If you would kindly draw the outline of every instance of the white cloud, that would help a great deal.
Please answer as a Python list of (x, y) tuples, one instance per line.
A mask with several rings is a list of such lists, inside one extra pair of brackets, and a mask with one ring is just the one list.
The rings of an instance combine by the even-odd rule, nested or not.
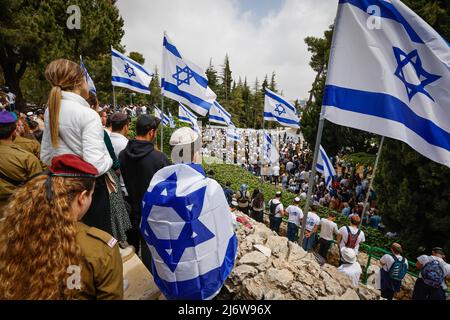
[(142, 53), (146, 59), (146, 66), (153, 69), (155, 65), (161, 65), (163, 31), (166, 31), (183, 55), (200, 66), (207, 67), (211, 57), (217, 70), (223, 62), (225, 54), (229, 54), (234, 79), (247, 76), (251, 86), (257, 77), (261, 82), (266, 74), (276, 73), (278, 85), (288, 99), (307, 98), (315, 74), (309, 66), (310, 55), (303, 39), (308, 36), (322, 36), (324, 31), (333, 23), (337, 5), (337, 0), (287, 0), (280, 12), (271, 12), (256, 25), (252, 19), (252, 13), (242, 12), (236, 0), (139, 0), (129, 1), (119, 0), (118, 6), (125, 23), (125, 36), (122, 43), (126, 45), (127, 51), (137, 51)]

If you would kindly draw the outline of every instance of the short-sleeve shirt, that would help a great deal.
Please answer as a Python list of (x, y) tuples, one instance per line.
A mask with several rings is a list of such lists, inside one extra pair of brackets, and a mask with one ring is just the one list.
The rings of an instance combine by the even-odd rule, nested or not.
[(321, 227), (320, 238), (322, 238), (326, 240), (331, 241), (334, 239), (333, 235), (338, 233), (337, 223), (325, 218), (322, 218), (320, 223)]
[(307, 218), (306, 225), (305, 229), (309, 232), (311, 232), (314, 228), (316, 226), (320, 225), (320, 217), (316, 214), (312, 212), (309, 212)]
[(300, 226), (300, 221), (303, 217), (303, 213), (301, 209), (297, 206), (293, 205), (291, 205), (287, 207), (286, 211), (287, 211), (289, 215), (288, 222), (290, 222), (295, 224), (298, 226)]
[[(346, 243), (347, 243), (348, 237), (347, 228), (344, 226), (339, 229), (338, 234), (340, 234), (342, 237), (341, 241), (339, 245), (341, 249), (344, 248)], [(363, 231), (361, 229), (361, 231), (358, 238), (356, 242), (355, 250), (356, 254), (358, 254), (359, 248), (360, 243), (365, 242), (365, 236)], [(358, 228), (357, 228), (353, 226), (349, 226), (349, 228), (352, 234), (356, 234), (358, 232)]]
[[(284, 210), (284, 207), (282, 203), (277, 199), (272, 199), (270, 202), (274, 204), (278, 204), (275, 210), (275, 215), (274, 217), (280, 218), (282, 217), (281, 212), (285, 211)], [(270, 203), (269, 206), (270, 208)]]
[[(395, 261), (392, 255), (390, 254), (385, 254), (380, 260), (380, 261), (383, 265), (383, 269), (387, 272), (389, 272), (390, 268), (391, 268)], [(397, 259), (401, 260), (402, 262), (404, 258), (400, 255), (396, 255)], [(405, 258), (405, 262), (407, 266), (408, 264), (408, 262)]]
[[(423, 266), (424, 266), (428, 263), (434, 260), (438, 261), (440, 266), (444, 272), (444, 280), (442, 284), (441, 285), (444, 290), (447, 290), (447, 287), (445, 279), (446, 278), (450, 276), (450, 264), (446, 263), (443, 259), (439, 258), (440, 257), (423, 255), (417, 258), (417, 261)], [(418, 277), (421, 277), (420, 273)]]

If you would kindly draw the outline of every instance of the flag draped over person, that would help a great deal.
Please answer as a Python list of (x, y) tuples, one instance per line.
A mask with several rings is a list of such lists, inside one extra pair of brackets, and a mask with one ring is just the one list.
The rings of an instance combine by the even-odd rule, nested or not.
[(183, 105), (184, 104), (179, 103), (179, 108), (178, 117), (181, 122), (184, 122), (190, 124), (192, 128), (195, 132), (200, 133), (200, 129), (197, 122), (198, 120), (197, 116), (193, 114), (190, 110)]
[(96, 89), (96, 88), (93, 81), (84, 65), (83, 60), (81, 55), (80, 57), (80, 65), (83, 70), (85, 74), (86, 79), (88, 84), (89, 90), (91, 92), (95, 95), (97, 94)]
[[(397, 0), (388, 1), (374, 0), (340, 0), (323, 101), (325, 119), (338, 124), (371, 132), (403, 141), (420, 153), (432, 160), (450, 167), (450, 46), (435, 30), (404, 4)], [(367, 12), (372, 12), (375, 5), (380, 15), (372, 16)]]
[(265, 96), (264, 115), (264, 121), (276, 121), (281, 125), (298, 129), (300, 126), (300, 121), (296, 111), (295, 107), (284, 98), (280, 96), (266, 88)]
[(113, 48), (111, 48), (112, 64), (112, 86), (122, 87), (141, 93), (146, 94), (150, 94), (149, 86), (153, 76), (153, 73), (147, 70), (141, 65), (136, 62)]
[(170, 40), (167, 35), (164, 35), (163, 44), (163, 55), (161, 87), (163, 95), (176, 101), (183, 103), (195, 112), (203, 116), (206, 116), (217, 97), (212, 90), (208, 89), (208, 81), (204, 70), (199, 67), (182, 56), (174, 44)]
[(327, 189), (331, 189), (333, 179), (336, 175), (336, 173), (331, 161), (330, 160), (322, 146), (320, 146), (320, 151), (318, 159), (316, 166), (317, 172), (321, 173), (323, 175)]
[(279, 159), (279, 154), (278, 150), (269, 134), (265, 131), (264, 132), (264, 142), (263, 146), (264, 150), (264, 159), (267, 163), (271, 165), (277, 163)]
[(234, 127), (234, 125), (231, 120), (231, 114), (226, 111), (217, 101), (215, 101), (212, 106), (209, 113), (209, 120), (211, 123), (215, 123), (221, 125), (230, 126)]
[(214, 180), (207, 178), (201, 166), (193, 164), (189, 165), (179, 164), (160, 169), (153, 177), (143, 200), (141, 231), (152, 254), (152, 272), (155, 282), (166, 298), (171, 299), (196, 300), (213, 298), (220, 290), (233, 268), (237, 252), (237, 239), (233, 229), (232, 217), (230, 213), (228, 204), (220, 185)]

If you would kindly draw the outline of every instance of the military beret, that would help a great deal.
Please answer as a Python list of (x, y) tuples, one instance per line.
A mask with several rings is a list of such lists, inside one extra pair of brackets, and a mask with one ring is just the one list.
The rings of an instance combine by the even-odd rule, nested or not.
[(65, 154), (63, 155), (57, 156), (52, 159), (52, 163), (49, 169), (53, 175), (66, 176), (74, 176), (87, 177), (91, 176), (94, 177), (99, 174), (98, 170), (91, 164), (85, 161), (81, 157), (71, 154)]
[(17, 117), (15, 113), (9, 112), (5, 110), (0, 112), (0, 124), (9, 124), (14, 123), (17, 121)]

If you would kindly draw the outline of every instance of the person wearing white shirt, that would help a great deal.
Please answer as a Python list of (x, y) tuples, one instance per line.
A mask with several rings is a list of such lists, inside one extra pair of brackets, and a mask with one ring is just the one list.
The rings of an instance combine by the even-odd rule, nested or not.
[(288, 240), (294, 242), (297, 236), (299, 225), (300, 227), (300, 222), (303, 217), (303, 213), (301, 209), (299, 208), (300, 202), (300, 198), (296, 197), (294, 201), (293, 205), (288, 206), (286, 210), (289, 216), (288, 219), (287, 236)]
[(361, 274), (362, 274), (362, 269), (360, 265), (357, 261), (356, 254), (355, 250), (351, 248), (343, 248), (341, 252), (341, 256), (344, 263), (338, 268), (338, 271), (348, 276), (352, 282), (353, 287), (358, 287)]
[(73, 154), (78, 156), (95, 167), (99, 173), (96, 182), (91, 206), (82, 221), (90, 226), (95, 227), (112, 234), (112, 223), (109, 196), (105, 174), (112, 167), (113, 161), (104, 142), (104, 130), (99, 116), (96, 111), (92, 109), (85, 99), (89, 99), (89, 90), (84, 72), (77, 63), (63, 59), (59, 59), (50, 63), (45, 70), (45, 76), (52, 86), (49, 96), (48, 107), (44, 116), (44, 130), (41, 148), (41, 161), (50, 167), (54, 157), (64, 154)]
[[(125, 137), (128, 135), (129, 127), (129, 120), (127, 115), (121, 112), (115, 112), (111, 117), (112, 132), (110, 134), (110, 138), (117, 158), (119, 158), (119, 154), (125, 149), (128, 143), (128, 139)], [(122, 190), (125, 196), (129, 196), (128, 195), (122, 176), (120, 176), (120, 182)]]
[[(359, 245), (365, 241), (365, 236), (363, 231), (358, 229), (360, 221), (360, 217), (357, 215), (353, 215), (350, 220), (352, 225), (342, 227), (338, 230), (337, 241), (341, 250), (346, 247), (354, 249), (357, 255), (359, 250)], [(349, 236), (349, 232), (352, 234)]]
[(286, 215), (283, 204), (281, 203), (281, 199), (282, 195), (281, 191), (277, 191), (276, 194), (275, 198), (270, 200), (268, 204), (270, 213), (269, 217), (270, 223), (270, 229), (274, 231), (278, 234), (279, 234), (279, 230), (282, 220), (282, 216)]
[(445, 257), (443, 249), (439, 247), (433, 248), (431, 256), (423, 255), (417, 258), (416, 268), (421, 270), (419, 277), (416, 281), (414, 288), (412, 300), (446, 300), (446, 294), (447, 288), (446, 281), (450, 281), (450, 265), (444, 261)]
[[(308, 212), (305, 229), (305, 235), (303, 241), (303, 249), (306, 251), (311, 251), (315, 244), (315, 239), (316, 233), (320, 224), (320, 217), (314, 212)], [(315, 212), (317, 207), (313, 204), (312, 208)]]
[(327, 255), (330, 248), (333, 243), (334, 238), (334, 234), (337, 234), (338, 232), (337, 224), (334, 222), (336, 218), (336, 214), (334, 212), (330, 212), (328, 218), (322, 218), (320, 224), (321, 228), (319, 241), (320, 245), (319, 252), (318, 252), (327, 262)]
[(280, 168), (277, 164), (272, 167), (273, 182), (274, 180), (276, 186), (277, 184), (278, 186), (279, 180)]
[[(397, 243), (393, 243), (391, 246), (391, 254), (386, 254), (380, 259), (380, 263), (382, 267), (380, 270), (381, 286), (380, 284), (381, 296), (382, 297), (388, 300), (392, 300), (395, 293), (400, 291), (401, 287), (401, 280), (393, 278), (390, 274), (392, 272), (395, 277), (403, 279), (408, 269), (408, 262), (406, 258), (402, 257), (402, 249), (401, 245)], [(394, 268), (392, 271), (390, 268)]]

